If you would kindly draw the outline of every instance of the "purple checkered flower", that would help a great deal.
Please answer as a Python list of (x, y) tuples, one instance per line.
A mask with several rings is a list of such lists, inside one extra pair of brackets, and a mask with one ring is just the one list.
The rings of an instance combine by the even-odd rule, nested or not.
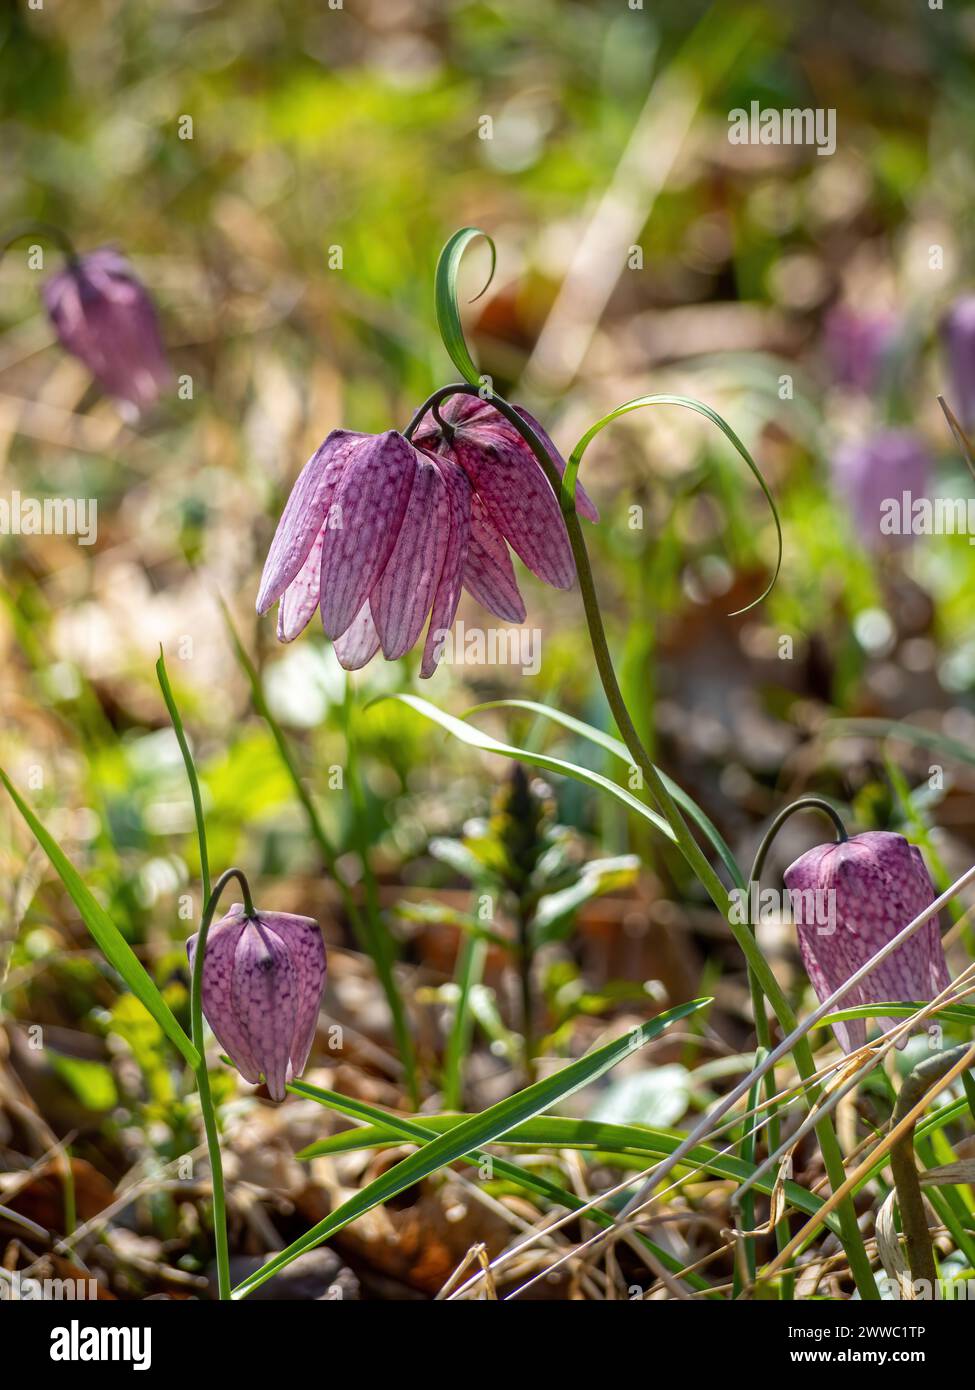
[(824, 324), (824, 341), (834, 376), (838, 383), (865, 393), (871, 392), (877, 384), (881, 371), (897, 337), (898, 324), (892, 315), (859, 312), (844, 304), (838, 304), (829, 311)]
[[(909, 430), (885, 430), (859, 441), (847, 442), (840, 447), (833, 460), (833, 479), (835, 488), (848, 504), (858, 540), (869, 550), (878, 550), (885, 545), (903, 544), (911, 539), (906, 523), (911, 516), (909, 500), (905, 512), (903, 495), (908, 494), (911, 500), (928, 497), (931, 474), (931, 459), (922, 441)], [(885, 528), (888, 516), (898, 518), (899, 529), (889, 532)]]
[(942, 335), (946, 350), (953, 395), (950, 402), (965, 429), (969, 430), (975, 427), (975, 294), (962, 297), (955, 302), (942, 323)]
[[(430, 414), (421, 423), (413, 443), (395, 430), (377, 436), (334, 430), (304, 467), (284, 509), (266, 561), (257, 601), (259, 614), (278, 601), (278, 639), (290, 642), (302, 631), (318, 608), (341, 665), (350, 671), (363, 666), (380, 650), (391, 661), (414, 647), (429, 616), (420, 674), (424, 679), (435, 672), (464, 587), (492, 613), (518, 623), (527, 616), (508, 550), (508, 543), (537, 576), (556, 587), (570, 588), (576, 574), (560, 505), (529, 447), (498, 411), (478, 398), (452, 397), (442, 413), (450, 434), (446, 439)], [(595, 521), (599, 516), (580, 486), (579, 512)], [(526, 416), (540, 433), (560, 471), (566, 467), (546, 435)]]
[(156, 312), (149, 295), (124, 257), (111, 247), (105, 247), (71, 259), (43, 285), (42, 297), (58, 338), (64, 349), (82, 361), (105, 392), (140, 414), (153, 405), (171, 376), (161, 340)]
[[(248, 1083), (257, 1084), (263, 1075), (272, 1100), (284, 1100), (286, 1084), (303, 1071), (313, 1042), (327, 975), (326, 951), (319, 926), (311, 919), (284, 913), (260, 912), (248, 918), (241, 904), (236, 904), (208, 933), (202, 973), (202, 1005), (207, 1020), (219, 1042)], [(192, 968), (197, 940), (196, 934), (187, 941), (187, 951)]]
[[(867, 832), (841, 842), (815, 846), (785, 871), (785, 885), (793, 894), (826, 893), (831, 907), (824, 925), (822, 913), (796, 912), (800, 953), (808, 975), (821, 1002), (827, 998), (935, 899), (935, 890), (919, 850), (898, 833)], [(948, 987), (950, 982), (936, 916), (878, 965), (836, 1006), (850, 1008), (872, 1003), (927, 1001)], [(844, 1052), (852, 1052), (866, 1043), (866, 1021), (858, 1019), (833, 1024), (834, 1032)], [(878, 1021), (886, 1031), (899, 1020), (883, 1017)]]

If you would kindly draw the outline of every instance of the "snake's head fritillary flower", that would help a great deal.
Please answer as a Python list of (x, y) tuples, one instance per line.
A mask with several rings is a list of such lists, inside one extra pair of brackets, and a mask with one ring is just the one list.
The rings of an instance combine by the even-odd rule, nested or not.
[[(284, 1100), (286, 1084), (304, 1070), (314, 1038), (327, 972), (325, 945), (319, 926), (313, 919), (284, 913), (258, 912), (248, 918), (241, 904), (234, 904), (226, 915), (209, 929), (202, 971), (202, 1003), (204, 1014), (218, 1041), (247, 1081), (256, 1085), (263, 1074), (270, 1096), (276, 1101)], [(187, 951), (192, 968), (197, 940), (196, 934), (187, 941)]]
[[(510, 621), (523, 622), (526, 612), (510, 559), (508, 544), (535, 575), (556, 588), (570, 588), (575, 578), (575, 567), (559, 503), (529, 445), (508, 419), (489, 402), (477, 396), (459, 394), (449, 398), (439, 408), (445, 431), (430, 411), (421, 422), (415, 437), (417, 445), (457, 464), (464, 471), (474, 491), (471, 544), (464, 576), (465, 587), (491, 612)], [(518, 413), (540, 438), (561, 477), (567, 464), (542, 426), (526, 411), (516, 406)], [(596, 523), (598, 511), (581, 485), (577, 484), (576, 501), (579, 514)]]
[(966, 295), (955, 302), (942, 323), (942, 334), (947, 354), (953, 396), (950, 401), (966, 431), (975, 427), (975, 295)]
[[(496, 410), (478, 399), (464, 398), (442, 417), (451, 423), (449, 442), (424, 420), (413, 443), (393, 429), (377, 436), (334, 430), (303, 468), (282, 514), (265, 565), (257, 601), (259, 614), (278, 601), (278, 640), (293, 641), (319, 607), (325, 632), (334, 641), (337, 658), (348, 671), (362, 667), (379, 651), (392, 661), (414, 647), (429, 616), (420, 673), (424, 679), (435, 672), (464, 587), (486, 608), (509, 621), (522, 622), (526, 615), (506, 540), (539, 577), (562, 589), (574, 582), (574, 564), (558, 502), (528, 446)], [(596, 520), (595, 508), (579, 488), (579, 512)], [(544, 434), (560, 469), (565, 466)]]
[(892, 315), (859, 312), (844, 304), (837, 304), (827, 315), (824, 326), (825, 345), (835, 379), (840, 384), (867, 394), (873, 390), (895, 341), (898, 329), (897, 321)]
[[(820, 1001), (825, 1000), (935, 899), (935, 890), (919, 850), (898, 833), (866, 832), (844, 841), (817, 846), (796, 860), (784, 874), (785, 884), (792, 894), (801, 958)], [(950, 981), (936, 916), (881, 962), (836, 1007), (855, 1007), (872, 1003), (927, 1001), (948, 987)], [(834, 1032), (845, 1052), (853, 1052), (866, 1042), (866, 1024), (862, 1018), (833, 1024)], [(878, 1021), (885, 1031), (900, 1020), (884, 1017)]]
[(153, 405), (170, 377), (154, 307), (148, 293), (125, 258), (110, 246), (71, 259), (43, 285), (42, 296), (49, 316), (62, 347), (83, 362), (104, 391), (138, 415)]
[(461, 468), (415, 447), (396, 431), (373, 435), (333, 430), (299, 475), (281, 518), (267, 558), (256, 606), (261, 614), (279, 599), (278, 640), (293, 641), (320, 607), (325, 634), (333, 640), (338, 661), (349, 671), (365, 665), (380, 649), (388, 660), (400, 657), (415, 644), (430, 614), (421, 675), (432, 675), (439, 655), (438, 634), (451, 626), (460, 597), (471, 529), (471, 486)]
[[(833, 480), (837, 491), (847, 502), (858, 540), (869, 550), (880, 550), (884, 545), (902, 544), (910, 539), (910, 503), (905, 517), (903, 500), (906, 493), (913, 499), (927, 498), (931, 476), (931, 458), (923, 442), (909, 430), (885, 430), (859, 441), (850, 441), (840, 447), (833, 460)], [(891, 531), (889, 518), (896, 518), (897, 529)]]

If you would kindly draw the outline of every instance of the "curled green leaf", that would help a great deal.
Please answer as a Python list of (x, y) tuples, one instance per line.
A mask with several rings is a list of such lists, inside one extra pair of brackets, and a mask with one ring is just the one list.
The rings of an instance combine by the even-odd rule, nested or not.
[(492, 238), (479, 229), (468, 227), (457, 231), (446, 243), (439, 257), (435, 277), (435, 300), (438, 325), (442, 340), (452, 362), (467, 382), (478, 388), (481, 378), (468, 349), (462, 324), (457, 289), (460, 265), (469, 243), (483, 236), (490, 246), (491, 264), (489, 275), (483, 289), (471, 300), (472, 304), (485, 293), (493, 278), (496, 262), (496, 247)]

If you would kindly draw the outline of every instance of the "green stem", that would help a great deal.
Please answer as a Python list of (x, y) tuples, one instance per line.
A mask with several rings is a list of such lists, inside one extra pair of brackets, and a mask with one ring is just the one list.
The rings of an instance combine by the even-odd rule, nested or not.
[[(754, 937), (756, 929), (751, 910), (752, 885), (758, 888), (770, 848), (781, 828), (792, 815), (805, 810), (817, 810), (829, 817), (836, 828), (838, 840), (843, 841), (849, 836), (837, 811), (827, 800), (815, 796), (803, 796), (784, 808), (778, 813), (765, 833), (756, 852), (747, 886), (749, 907), (747, 923)], [(754, 1064), (758, 1067), (770, 1051), (771, 1039), (765, 1002), (754, 974), (750, 969), (749, 979), (758, 1046)], [(780, 1130), (777, 1105), (770, 1104), (766, 1107), (769, 1151), (774, 1152), (780, 1145)], [(741, 1202), (741, 1223), (746, 1230), (754, 1227), (754, 1190), (749, 1188)], [(752, 1123), (741, 1145), (741, 1157), (752, 1164), (755, 1159), (757, 1140), (757, 1126)], [(745, 1237), (745, 1275), (753, 1283), (757, 1271), (755, 1239)], [(791, 1234), (787, 1220), (784, 1216), (776, 1227), (777, 1246), (781, 1250), (787, 1245)], [(765, 1076), (764, 1087), (767, 1101), (771, 1102), (776, 1093), (773, 1067)], [(794, 1287), (794, 1275), (783, 1276), (781, 1288), (784, 1300), (791, 1298)], [(748, 1111), (757, 1111), (760, 1081), (756, 1083), (749, 1095)], [(736, 1263), (734, 1278), (736, 1296), (742, 1292), (742, 1272)]]
[[(922, 1191), (914, 1157), (914, 1123), (891, 1145), (890, 1162), (911, 1275), (914, 1281), (926, 1280), (933, 1297), (937, 1276), (933, 1245), (926, 1216)], [(892, 1124), (895, 1128), (911, 1110), (915, 1108), (932, 1085), (949, 1071), (971, 1050), (971, 1044), (963, 1044), (951, 1050), (929, 1057), (916, 1066), (902, 1084), (892, 1116)]]
[(196, 1075), (210, 1163), (213, 1198), (213, 1219), (219, 1300), (229, 1300), (231, 1288), (223, 1173), (218, 1130), (205, 1057), (205, 1045), (202, 1000), (202, 972), (207, 939), (211, 923), (222, 892), (232, 879), (236, 879), (241, 887), (245, 915), (249, 918), (256, 916), (245, 874), (237, 868), (230, 868), (220, 876), (205, 902), (195, 949), (191, 981), (191, 1038), (201, 1058)]
[[(793, 1032), (798, 1020), (747, 924), (734, 921), (729, 893), (687, 826), (664, 781), (641, 743), (620, 691), (609, 648), (585, 540), (572, 493), (566, 496), (558, 469), (535, 432), (507, 401), (478, 387), (463, 383), (440, 388), (418, 410), (404, 433), (409, 439), (428, 409), (455, 393), (485, 398), (512, 424), (533, 452), (561, 506), (576, 567), (588, 630), (599, 677), (617, 727), (657, 806), (669, 823), (680, 851), (728, 924), (762, 993), (769, 1002), (784, 1033)], [(880, 1298), (851, 1200), (847, 1197), (837, 1209), (850, 1266), (862, 1298)], [(815, 1127), (829, 1181), (834, 1190), (844, 1182), (845, 1173), (842, 1153), (830, 1117), (824, 1117)], [(809, 1104), (815, 1105), (821, 1090), (813, 1081), (815, 1065), (807, 1037), (798, 1038), (792, 1052), (798, 1072), (808, 1086)], [(640, 1192), (629, 1206), (643, 1200)]]
[(30, 236), (51, 240), (56, 244), (70, 267), (76, 266), (79, 261), (79, 256), (67, 234), (54, 224), (32, 220), (15, 225), (0, 241), (0, 260), (16, 242)]

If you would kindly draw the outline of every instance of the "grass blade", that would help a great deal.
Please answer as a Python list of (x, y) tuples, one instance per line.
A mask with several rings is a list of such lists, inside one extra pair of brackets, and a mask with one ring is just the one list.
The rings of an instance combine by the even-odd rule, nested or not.
[(696, 999), (670, 1010), (486, 1110), (431, 1141), (423, 1149), (401, 1161), (347, 1201), (240, 1284), (232, 1296), (242, 1299), (305, 1251), (314, 1248), (356, 1218), (466, 1154), (494, 1140), (526, 1120), (546, 1110), (600, 1076), (676, 1022), (709, 1003), (710, 999)]
[(86, 926), (108, 962), (117, 971), (133, 994), (140, 1001), (190, 1066), (196, 1070), (200, 1063), (199, 1054), (177, 1021), (154, 983), (126, 940), (90, 891), (78, 872), (15, 788), (6, 773), (0, 768), (0, 779), (20, 813), (53, 866), (78, 910)]

